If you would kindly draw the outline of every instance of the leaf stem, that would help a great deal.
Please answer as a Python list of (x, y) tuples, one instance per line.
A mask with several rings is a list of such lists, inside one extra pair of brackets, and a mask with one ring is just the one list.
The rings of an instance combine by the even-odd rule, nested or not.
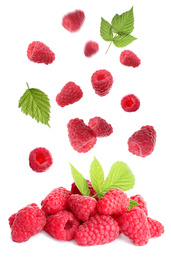
[(108, 47), (107, 51), (105, 53), (106, 55), (112, 43), (112, 41), (111, 41), (109, 46)]
[(26, 83), (28, 90), (29, 88), (29, 86), (27, 82)]

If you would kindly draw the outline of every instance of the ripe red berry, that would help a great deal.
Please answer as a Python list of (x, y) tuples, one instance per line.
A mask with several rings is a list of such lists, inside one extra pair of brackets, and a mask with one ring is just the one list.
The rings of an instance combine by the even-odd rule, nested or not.
[(129, 203), (129, 199), (126, 193), (123, 191), (119, 189), (115, 188), (108, 191), (98, 202), (97, 207), (98, 211), (100, 214), (109, 215), (118, 215), (122, 214), (127, 210)]
[(84, 196), (77, 194), (72, 194), (68, 200), (68, 206), (69, 208), (74, 214), (77, 218), (85, 222), (86, 221), (88, 220), (90, 215), (93, 211), (95, 208), (97, 203), (96, 199), (93, 198), (88, 196)]
[(135, 208), (130, 209), (132, 210), (127, 211), (122, 215), (121, 215), (117, 221), (119, 225), (120, 229), (121, 232), (126, 236), (130, 238), (130, 239), (135, 245), (142, 246), (148, 243), (149, 240), (151, 236), (149, 227), (147, 219), (147, 217), (144, 212), (144, 211), (137, 207)]
[(141, 129), (135, 132), (128, 140), (128, 150), (133, 154), (141, 157), (145, 157), (149, 155), (153, 152), (156, 142), (156, 132), (153, 126), (146, 125), (146, 126), (141, 127)]
[(74, 12), (71, 12), (65, 15), (62, 20), (62, 26), (67, 30), (72, 33), (77, 31), (80, 30), (81, 26), (82, 26), (85, 19), (85, 15), (83, 11), (79, 10), (75, 10)]
[(124, 96), (121, 101), (121, 106), (124, 111), (129, 112), (134, 112), (138, 110), (140, 106), (140, 101), (138, 97), (137, 98), (134, 94), (130, 94), (125, 96)]
[(65, 211), (61, 211), (57, 213), (48, 217), (46, 223), (44, 227), (45, 232), (46, 232), (50, 235), (56, 239), (63, 241), (68, 241), (73, 239), (75, 235), (75, 233), (78, 228), (78, 227), (80, 224), (78, 220), (74, 215), (72, 212)]
[(92, 86), (95, 91), (95, 93), (99, 95), (99, 96), (103, 96), (107, 95), (110, 91), (111, 88), (113, 84), (113, 77), (109, 71), (105, 70), (99, 70), (95, 72), (94, 72), (91, 78), (91, 80)]
[(21, 209), (16, 213), (12, 215), (9, 219), (9, 223), (11, 230), (12, 240), (19, 243), (27, 241), (28, 239), (42, 230), (46, 222), (46, 217), (44, 212), (34, 203), (32, 203)]
[(117, 223), (111, 216), (105, 215), (100, 215), (96, 214), (98, 215), (93, 216), (87, 221), (80, 225), (77, 230), (75, 235), (75, 239), (78, 245), (85, 246), (100, 245), (105, 244), (111, 242), (115, 240), (119, 234), (119, 227)]
[(161, 236), (164, 232), (164, 227), (159, 221), (152, 219), (148, 217), (149, 218), (147, 218), (150, 231), (151, 237), (152, 238)]
[(45, 198), (45, 199), (41, 201), (42, 210), (48, 214), (54, 214), (60, 211), (68, 209), (67, 208), (67, 203), (69, 196), (70, 198), (71, 192), (66, 189), (62, 187), (60, 187), (53, 189)]
[(143, 210), (147, 217), (148, 215), (148, 213), (147, 204), (144, 199), (141, 195), (137, 194), (137, 195), (132, 196), (129, 198), (135, 201), (140, 205), (136, 206), (135, 207), (135, 208), (138, 207), (142, 210)]
[(88, 125), (95, 133), (97, 137), (104, 137), (108, 136), (113, 133), (113, 129), (110, 123), (109, 125), (105, 120), (100, 117), (94, 117), (89, 120)]
[(125, 65), (126, 66), (132, 66), (133, 68), (137, 67), (141, 64), (141, 60), (138, 58), (136, 54), (129, 50), (123, 50), (125, 51), (121, 52), (120, 59), (121, 64)]
[(92, 149), (96, 143), (97, 139), (96, 136), (94, 132), (90, 127), (86, 125), (82, 119), (76, 118), (75, 119), (71, 119), (67, 125), (68, 130), (68, 134), (69, 140), (73, 149), (80, 153), (85, 153)]
[(61, 90), (59, 94), (57, 94), (56, 98), (56, 102), (57, 102), (59, 106), (63, 107), (74, 103), (78, 101), (82, 98), (83, 94), (83, 92), (80, 87), (73, 82), (68, 82)]
[(36, 148), (30, 152), (29, 157), (29, 164), (32, 170), (36, 172), (43, 172), (47, 170), (52, 165), (53, 161), (51, 153), (45, 148), (39, 147), (40, 148)]
[(27, 56), (30, 61), (37, 63), (43, 63), (47, 65), (52, 63), (55, 59), (55, 54), (51, 51), (49, 47), (43, 43), (39, 41), (34, 41), (30, 44), (29, 45), (27, 51)]
[(88, 41), (85, 45), (84, 50), (84, 55), (87, 57), (91, 57), (98, 52), (99, 48), (99, 46), (97, 42), (92, 41)]

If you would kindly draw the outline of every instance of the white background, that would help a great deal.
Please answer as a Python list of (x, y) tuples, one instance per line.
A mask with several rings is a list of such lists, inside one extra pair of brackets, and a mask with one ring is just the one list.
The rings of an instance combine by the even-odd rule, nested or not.
[[(111, 258), (147, 259), (151, 256), (155, 258), (170, 259), (170, 234), (171, 230), (170, 219), (170, 148), (171, 144), (170, 109), (170, 43), (169, 39), (170, 29), (170, 14), (168, 1), (136, 1), (132, 0), (78, 1), (55, 1), (51, 0), (47, 1), (21, 1), (2, 1), (0, 8), (1, 40), (0, 58), (1, 68), (0, 84), (1, 90), (1, 175), (0, 186), (1, 208), (0, 221), (1, 225), (0, 238), (2, 240), (0, 253), (4, 259), (56, 259), (62, 257), (73, 259), (81, 259), (94, 258), (98, 259)], [(83, 174), (85, 178), (89, 178), (89, 168), (94, 156), (99, 160), (103, 167), (106, 177), (112, 164), (118, 160), (123, 161), (129, 165), (135, 175), (136, 181), (134, 188), (126, 193), (130, 195), (141, 194), (147, 202), (150, 217), (162, 222), (165, 227), (165, 234), (159, 238), (151, 239), (147, 245), (142, 247), (135, 246), (122, 236), (112, 243), (101, 246), (83, 247), (78, 246), (74, 241), (66, 242), (59, 242), (42, 232), (33, 237), (28, 242), (18, 244), (12, 241), (8, 224), (8, 217), (26, 205), (34, 202), (39, 205), (46, 195), (53, 189), (60, 186), (69, 189), (73, 181), (70, 171), (68, 160)], [(69, 120), (76, 117), (83, 119), (86, 124), (93, 116), (100, 116), (113, 126), (113, 134), (108, 137), (99, 139), (93, 149), (85, 154), (80, 154), (73, 150), (68, 139), (66, 126)], [(124, 48), (120, 49), (112, 45), (109, 52), (105, 55), (108, 44), (99, 35), (101, 16), (110, 22), (116, 13), (120, 14), (129, 10), (134, 5), (135, 28), (132, 35), (139, 39)], [(26, 81), (31, 88), (39, 88), (49, 96), (51, 104), (51, 128), (40, 123), (22, 113), (18, 107), (18, 101), (26, 89)], [(130, 136), (144, 125), (153, 125), (157, 133), (157, 140), (154, 152), (146, 158), (137, 157), (128, 152), (127, 141)], [(56, 58), (52, 65), (38, 64), (29, 61), (26, 54), (27, 48), (30, 43), (37, 40), (45, 43), (55, 52)], [(31, 150), (39, 146), (48, 148), (53, 157), (53, 166), (44, 173), (36, 173), (31, 170), (28, 163), (28, 157)], [(108, 96), (100, 97), (95, 94), (90, 82), (91, 76), (97, 69), (107, 69), (112, 73), (114, 80), (113, 86)], [(73, 81), (82, 88), (84, 95), (80, 101), (67, 107), (62, 108), (57, 105), (55, 99), (57, 94), (68, 81)], [(72, 34), (65, 30), (61, 24), (63, 15), (76, 9), (82, 9), (85, 13), (86, 19), (80, 31)], [(134, 113), (125, 113), (120, 106), (120, 101), (123, 96), (132, 93), (139, 97), (141, 104), (140, 109)], [(135, 69), (126, 67), (120, 64), (119, 59), (120, 53), (125, 49), (129, 49), (136, 53), (141, 60), (141, 65)], [(83, 55), (84, 44), (89, 40), (93, 40), (99, 43), (100, 51), (93, 57), (88, 59)]]

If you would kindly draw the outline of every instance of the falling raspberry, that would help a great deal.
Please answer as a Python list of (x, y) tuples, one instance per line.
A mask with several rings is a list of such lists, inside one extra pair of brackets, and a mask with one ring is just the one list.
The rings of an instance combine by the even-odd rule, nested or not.
[(43, 172), (49, 169), (50, 166), (52, 165), (53, 161), (51, 153), (45, 148), (39, 147), (40, 148), (36, 148), (30, 152), (29, 159), (29, 164), (32, 170), (36, 172)]
[(134, 94), (130, 94), (125, 96), (124, 96), (121, 101), (121, 106), (124, 111), (129, 112), (134, 112), (138, 110), (140, 106), (140, 101), (138, 97), (137, 98)]
[(72, 33), (77, 31), (80, 30), (81, 26), (82, 26), (85, 19), (85, 15), (83, 11), (79, 10), (75, 10), (74, 12), (71, 12), (65, 15), (62, 20), (62, 26), (67, 30)]
[(121, 52), (120, 59), (121, 64), (126, 66), (130, 67), (130, 66), (134, 68), (139, 66), (141, 64), (141, 60), (138, 58), (136, 54), (129, 50), (123, 50), (125, 51)]
[(88, 41), (85, 45), (84, 50), (84, 55), (87, 57), (91, 57), (98, 52), (99, 48), (99, 46), (97, 42), (92, 41)]
[(111, 88), (113, 84), (113, 77), (109, 71), (105, 70), (99, 70), (95, 72), (94, 72), (91, 78), (91, 82), (94, 90), (95, 90), (95, 93), (102, 97), (103, 96), (107, 95), (110, 91)]
[(97, 137), (104, 137), (108, 136), (113, 133), (113, 129), (110, 123), (109, 125), (103, 118), (99, 117), (94, 117), (89, 120), (88, 124), (95, 133)]

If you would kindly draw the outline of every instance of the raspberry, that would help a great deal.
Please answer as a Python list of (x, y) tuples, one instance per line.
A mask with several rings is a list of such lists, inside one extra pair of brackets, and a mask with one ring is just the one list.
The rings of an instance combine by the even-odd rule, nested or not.
[(67, 203), (69, 196), (70, 198), (71, 192), (66, 189), (62, 187), (58, 187), (58, 188), (53, 189), (45, 198), (41, 203), (42, 209), (44, 211), (48, 214), (54, 214), (60, 211), (68, 209), (67, 208)]
[(125, 65), (126, 66), (132, 66), (134, 68), (139, 66), (141, 62), (139, 58), (138, 58), (136, 54), (129, 50), (123, 50), (125, 51), (121, 52), (120, 59), (121, 64)]
[(145, 215), (148, 216), (148, 213), (147, 204), (144, 199), (141, 195), (137, 194), (137, 195), (132, 196), (129, 198), (137, 202), (138, 203), (140, 204), (137, 206), (134, 207), (139, 207), (140, 209), (144, 211)]
[(89, 219), (90, 214), (95, 208), (97, 203), (96, 199), (93, 198), (88, 196), (84, 196), (77, 194), (72, 194), (68, 200), (68, 206), (69, 208), (74, 214), (77, 218), (85, 222), (86, 221)]
[(71, 119), (67, 125), (68, 129), (68, 134), (69, 140), (73, 149), (80, 153), (85, 153), (92, 149), (96, 143), (97, 139), (96, 136), (94, 132), (90, 127), (86, 125), (82, 119), (76, 118), (75, 119)]
[(146, 125), (146, 126), (141, 127), (141, 129), (135, 132), (128, 140), (128, 150), (133, 154), (141, 157), (145, 157), (149, 155), (153, 152), (156, 142), (156, 132), (153, 126)]
[(148, 243), (149, 240), (151, 236), (146, 215), (145, 215), (144, 211), (137, 207), (135, 207), (128, 211), (127, 211), (122, 215), (121, 215), (117, 221), (119, 225), (120, 229), (120, 231), (132, 241), (135, 245), (142, 246)]
[(140, 106), (140, 100), (135, 95), (131, 94), (124, 96), (121, 101), (121, 106), (124, 111), (129, 112), (134, 112), (138, 110)]
[(43, 172), (47, 170), (52, 165), (53, 161), (52, 157), (49, 151), (45, 148), (39, 147), (40, 148), (36, 148), (30, 152), (29, 157), (29, 164), (32, 170), (36, 172)]
[(109, 215), (118, 215), (122, 214), (127, 210), (129, 203), (129, 199), (126, 193), (119, 189), (115, 188), (110, 190), (99, 200), (97, 205), (98, 211), (100, 214)]
[(151, 237), (152, 238), (161, 236), (164, 232), (164, 227), (159, 221), (152, 219), (148, 217), (149, 218), (147, 218), (150, 231)]
[(82, 98), (83, 94), (83, 93), (80, 87), (73, 82), (69, 82), (61, 89), (60, 93), (56, 96), (56, 102), (57, 102), (59, 106), (63, 107), (74, 103), (78, 101)]
[(30, 61), (37, 63), (45, 63), (47, 65), (52, 63), (55, 59), (55, 54), (51, 51), (49, 47), (43, 43), (39, 41), (33, 41), (33, 42), (29, 44), (27, 51), (27, 56)]
[(99, 47), (98, 43), (97, 43), (93, 41), (89, 41), (85, 44), (84, 51), (84, 55), (87, 57), (91, 57), (98, 52), (99, 48)]
[(104, 215), (100, 215), (96, 214), (98, 215), (93, 216), (86, 222), (79, 226), (79, 227), (76, 232), (75, 237), (77, 244), (83, 246), (100, 245), (108, 243), (114, 241), (119, 234), (119, 228), (117, 222), (110, 216)]
[(95, 72), (94, 72), (91, 78), (91, 82), (94, 90), (96, 91), (94, 92), (100, 96), (104, 96), (107, 95), (110, 91), (111, 88), (113, 84), (113, 77), (109, 71), (105, 70), (99, 70)]
[(72, 212), (65, 211), (61, 211), (57, 213), (48, 217), (46, 223), (43, 230), (56, 239), (63, 241), (68, 241), (73, 239), (75, 235), (75, 233), (78, 228), (78, 227), (80, 224), (79, 222)]
[(21, 209), (16, 213), (12, 215), (9, 219), (9, 223), (11, 230), (12, 240), (19, 243), (27, 241), (31, 237), (36, 234), (43, 229), (44, 226), (46, 222), (46, 217), (44, 212), (34, 203), (32, 203)]
[(95, 133), (97, 137), (104, 137), (109, 136), (112, 132), (113, 134), (113, 129), (111, 125), (106, 122), (106, 120), (105, 120), (100, 117), (94, 117), (89, 120), (88, 125)]
[(83, 11), (79, 10), (75, 10), (74, 12), (71, 12), (65, 15), (62, 20), (62, 26), (67, 30), (72, 33), (75, 32), (77, 32), (81, 27), (82, 26), (85, 19), (85, 15)]
[[(95, 195), (97, 193), (92, 186), (92, 183), (88, 180), (87, 180), (89, 191), (90, 189), (90, 195), (89, 196), (91, 197), (94, 196), (95, 197), (94, 198), (98, 200), (98, 197), (93, 195)], [(81, 196), (81, 193), (77, 187), (74, 181), (71, 186), (71, 194), (80, 194)]]

